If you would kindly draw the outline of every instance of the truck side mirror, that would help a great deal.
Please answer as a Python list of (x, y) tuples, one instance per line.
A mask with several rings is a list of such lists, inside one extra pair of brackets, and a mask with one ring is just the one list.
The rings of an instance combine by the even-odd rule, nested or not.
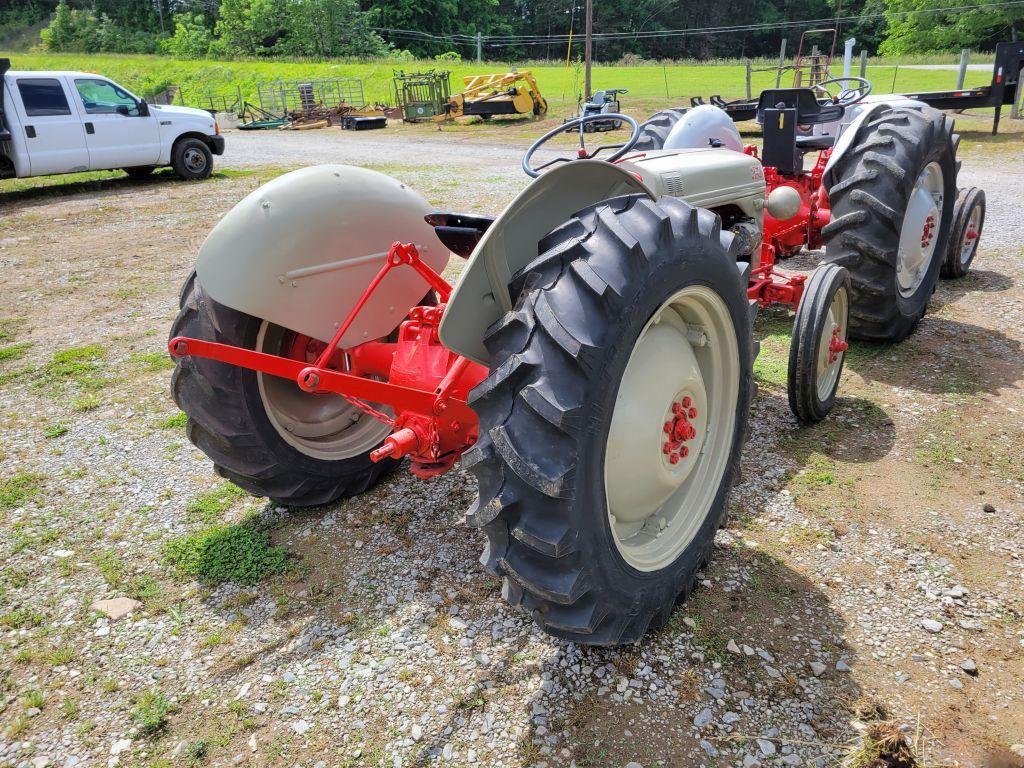
[(149, 104), (143, 100), (138, 101), (138, 113), (140, 117), (146, 117), (150, 116)]

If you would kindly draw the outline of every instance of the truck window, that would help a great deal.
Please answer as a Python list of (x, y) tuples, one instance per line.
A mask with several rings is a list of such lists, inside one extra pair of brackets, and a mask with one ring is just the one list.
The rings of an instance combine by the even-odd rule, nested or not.
[(119, 106), (126, 106), (134, 113), (138, 106), (138, 102), (133, 96), (114, 84), (104, 80), (94, 79), (76, 79), (75, 84), (84, 106), (87, 114), (111, 114), (116, 112)]
[(70, 115), (71, 111), (62, 86), (58, 80), (46, 78), (30, 79), (23, 78), (18, 80), (18, 87), (27, 117)]

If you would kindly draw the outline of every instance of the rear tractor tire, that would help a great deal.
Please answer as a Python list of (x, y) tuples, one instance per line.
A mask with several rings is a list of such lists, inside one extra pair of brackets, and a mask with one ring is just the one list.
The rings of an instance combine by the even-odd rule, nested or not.
[(718, 216), (669, 197), (655, 203), (643, 194), (611, 199), (583, 210), (540, 241), (540, 256), (513, 278), (510, 288), (518, 303), (484, 337), (492, 361), (488, 377), (472, 391), (470, 403), (480, 417), (480, 439), (462, 460), (478, 479), (479, 495), (466, 520), (488, 536), (482, 564), (502, 578), (504, 599), (527, 610), (542, 629), (556, 636), (587, 644), (616, 645), (638, 641), (650, 628), (662, 626), (708, 560), (716, 531), (724, 522), (730, 489), (736, 478), (753, 386), (752, 307), (745, 294), (749, 266), (728, 257), (731, 234), (723, 234)]
[[(172, 379), (172, 397), (188, 418), (186, 430), (189, 439), (213, 461), (218, 473), (250, 493), (293, 507), (324, 504), (366, 491), (398, 464), (392, 459), (372, 463), (368, 454), (381, 444), (391, 429), (338, 396), (303, 393), (294, 382), (202, 358), (177, 359)], [(205, 295), (192, 272), (183, 287), (180, 312), (171, 330), (171, 338), (180, 335), (313, 361), (324, 345), (255, 317), (222, 306)]]
[(850, 306), (850, 280), (846, 269), (833, 264), (824, 264), (816, 269), (807, 283), (794, 322), (788, 368), (788, 396), (790, 408), (801, 423), (811, 423), (824, 420), (833, 408), (845, 358)]
[(942, 278), (962, 278), (968, 273), (977, 251), (978, 243), (984, 225), (986, 202), (984, 190), (972, 187), (960, 190), (954, 207), (952, 232), (949, 241), (948, 248), (941, 272)]
[(909, 335), (923, 316), (938, 279), (950, 237), (957, 173), (952, 121), (938, 110), (926, 106), (895, 108), (880, 114), (862, 128), (855, 143), (839, 158), (832, 172), (828, 193), (833, 219), (823, 230), (827, 261), (847, 268), (851, 281), (850, 335), (854, 338), (895, 343)]
[(664, 144), (669, 134), (676, 123), (688, 110), (687, 108), (670, 108), (657, 113), (641, 124), (638, 140), (633, 146), (633, 150), (642, 151), (659, 150), (664, 148)]

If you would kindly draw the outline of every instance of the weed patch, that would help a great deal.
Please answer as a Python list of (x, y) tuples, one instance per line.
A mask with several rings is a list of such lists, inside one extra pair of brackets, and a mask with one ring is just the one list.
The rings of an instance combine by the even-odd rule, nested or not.
[(288, 554), (286, 548), (270, 546), (269, 534), (258, 529), (253, 521), (249, 519), (240, 523), (231, 525), (223, 524), (210, 526), (196, 533), (170, 542), (164, 550), (167, 563), (181, 574), (209, 584), (232, 582), (248, 585), (255, 585), (270, 575), (286, 571), (289, 565)]
[(139, 696), (131, 713), (132, 718), (139, 726), (143, 733), (150, 735), (156, 734), (166, 726), (168, 715), (175, 710), (174, 704), (161, 693), (150, 690)]
[(21, 473), (0, 482), (0, 509), (14, 508), (38, 496), (42, 491), (43, 476), (35, 473)]
[(791, 322), (788, 316), (783, 317), (779, 312), (771, 312), (760, 320), (756, 329), (760, 342), (760, 350), (753, 367), (755, 379), (760, 383), (770, 387), (783, 387), (787, 386), (789, 348), (791, 341)]
[(44, 371), (48, 377), (64, 380), (69, 380), (87, 386), (95, 383), (100, 366), (105, 357), (105, 350), (100, 344), (93, 344), (79, 347), (74, 347), (56, 352)]
[(187, 415), (183, 412), (178, 412), (162, 420), (159, 425), (161, 429), (184, 429), (187, 423)]
[(52, 439), (62, 436), (68, 433), (69, 429), (65, 424), (59, 423), (57, 424), (47, 425), (44, 429), (43, 433), (45, 438)]
[(246, 495), (242, 489), (230, 483), (225, 483), (210, 491), (205, 492), (196, 497), (186, 508), (186, 514), (189, 520), (206, 524), (216, 523), (229, 508), (240, 498)]
[(158, 351), (154, 352), (133, 354), (130, 359), (132, 364), (149, 372), (157, 372), (173, 369), (175, 364), (166, 351)]
[(4, 347), (0, 347), (0, 362), (16, 360), (23, 356), (26, 351), (33, 345), (29, 343), (20, 343)]

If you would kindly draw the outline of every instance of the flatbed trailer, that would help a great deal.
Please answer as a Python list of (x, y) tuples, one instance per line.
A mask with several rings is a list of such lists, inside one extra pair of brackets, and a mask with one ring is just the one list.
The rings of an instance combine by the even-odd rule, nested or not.
[[(992, 132), (997, 135), (1002, 106), (1014, 104), (1021, 94), (1020, 83), (1020, 73), (1024, 60), (1024, 42), (1005, 42), (997, 44), (992, 80), (989, 85), (976, 88), (900, 94), (907, 98), (920, 101), (938, 109), (959, 111), (980, 108), (995, 108)], [(712, 96), (708, 102), (721, 108), (737, 123), (756, 119), (758, 100), (725, 101), (719, 96)], [(693, 107), (706, 103), (702, 97), (695, 97), (690, 99)]]

